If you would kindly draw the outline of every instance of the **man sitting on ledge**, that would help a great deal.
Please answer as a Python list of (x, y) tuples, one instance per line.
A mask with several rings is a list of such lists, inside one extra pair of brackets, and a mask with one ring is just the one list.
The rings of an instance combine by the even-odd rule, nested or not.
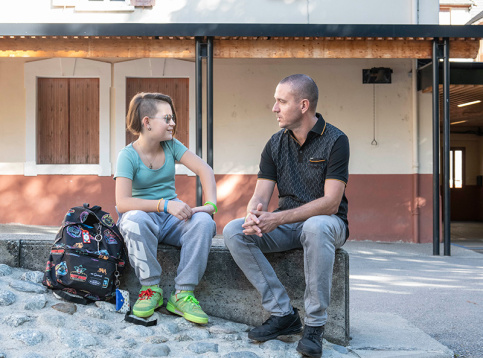
[[(262, 152), (257, 182), (254, 193), (247, 207), (247, 217), (230, 221), (224, 229), (225, 243), (237, 264), (261, 295), (263, 308), (272, 314), (269, 319), (249, 332), (248, 338), (258, 341), (266, 341), (282, 335), (302, 332), (302, 325), (297, 308), (292, 307), (287, 293), (263, 253), (280, 252), (302, 247), (304, 251), (304, 269), (306, 288), (304, 297), (306, 318), (303, 338), (298, 342), (297, 351), (309, 357), (322, 357), (322, 341), (330, 297), (335, 250), (343, 245), (348, 237), (347, 202), (345, 189), (348, 178), (349, 144), (347, 136), (341, 131), (324, 120), (316, 110), (318, 98), (318, 88), (314, 81), (306, 75), (297, 74), (285, 78), (276, 86), (273, 111), (282, 130), (273, 135)], [(267, 211), (276, 183), (279, 191), (279, 208), (274, 212)]]

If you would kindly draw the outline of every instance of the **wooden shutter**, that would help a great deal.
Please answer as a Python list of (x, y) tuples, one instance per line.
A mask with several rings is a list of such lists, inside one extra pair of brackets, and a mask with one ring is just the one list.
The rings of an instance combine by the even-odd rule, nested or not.
[(69, 106), (68, 95), (69, 79), (38, 78), (38, 97), (37, 148), (37, 164), (69, 164)]
[[(176, 133), (175, 137), (189, 148), (189, 78), (127, 78), (126, 85), (126, 114), (131, 100), (134, 95), (140, 92), (156, 92), (165, 94), (170, 96), (173, 100), (177, 115), (176, 124)], [(136, 136), (132, 135), (128, 130), (126, 136), (126, 143), (130, 143), (138, 138)]]
[(37, 156), (37, 164), (99, 164), (99, 79), (93, 78), (38, 78), (38, 87)]
[(70, 94), (69, 98), (70, 106), (70, 164), (95, 164), (99, 163), (99, 79), (95, 78), (74, 78), (70, 80)]

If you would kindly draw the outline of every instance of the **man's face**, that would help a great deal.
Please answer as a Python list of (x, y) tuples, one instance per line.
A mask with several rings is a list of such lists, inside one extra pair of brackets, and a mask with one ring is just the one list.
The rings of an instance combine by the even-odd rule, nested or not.
[(292, 92), (290, 84), (279, 84), (276, 88), (274, 96), (275, 100), (275, 103), (272, 109), (272, 111), (276, 114), (279, 127), (292, 130), (297, 127), (302, 117), (302, 107), (301, 102), (303, 101), (298, 101)]

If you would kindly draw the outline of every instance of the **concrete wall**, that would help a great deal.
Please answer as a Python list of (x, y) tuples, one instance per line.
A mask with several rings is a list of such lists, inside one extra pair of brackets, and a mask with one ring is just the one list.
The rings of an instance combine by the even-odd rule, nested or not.
[(379, 0), (347, 0), (343, 2), (328, 0), (246, 0), (242, 1), (226, 0), (180, 0), (160, 1), (152, 8), (136, 8), (129, 6), (130, 1), (110, 3), (97, 2), (93, 3), (86, 0), (25, 0), (21, 2), (9, 2), (1, 6), (0, 22), (13, 23), (69, 23), (73, 22), (90, 23), (116, 22), (121, 23), (135, 23), (139, 22), (152, 23), (305, 23), (338, 24), (408, 24), (415, 23), (438, 24), (438, 0), (393, 0), (389, 1)]

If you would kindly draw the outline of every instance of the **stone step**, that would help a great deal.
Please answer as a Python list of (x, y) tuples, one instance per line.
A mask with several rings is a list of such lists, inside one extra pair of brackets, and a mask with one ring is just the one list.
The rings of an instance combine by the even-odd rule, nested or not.
[[(258, 325), (268, 318), (268, 314), (262, 308), (259, 295), (235, 263), (225, 245), (221, 236), (216, 236), (213, 241), (206, 271), (195, 293), (206, 313), (210, 315), (254, 326)], [(337, 249), (334, 267), (331, 302), (328, 312), (328, 320), (325, 332), (325, 338), (332, 343), (347, 346), (349, 342), (350, 327), (349, 322), (349, 255), (344, 249)], [(47, 260), (55, 235), (12, 235), (1, 234), (0, 239), (0, 262), (10, 266), (39, 271), (44, 271)], [(304, 314), (303, 298), (305, 287), (302, 250), (293, 250), (283, 253), (272, 253), (266, 255), (282, 283), (285, 285), (295, 307), (299, 308), (302, 318)], [(161, 244), (158, 250), (158, 259), (163, 269), (161, 284), (166, 298), (174, 288), (174, 279), (179, 261), (180, 252), (178, 248)], [(121, 288), (129, 290), (132, 302), (136, 299), (140, 285), (132, 269), (128, 266), (123, 275)]]

